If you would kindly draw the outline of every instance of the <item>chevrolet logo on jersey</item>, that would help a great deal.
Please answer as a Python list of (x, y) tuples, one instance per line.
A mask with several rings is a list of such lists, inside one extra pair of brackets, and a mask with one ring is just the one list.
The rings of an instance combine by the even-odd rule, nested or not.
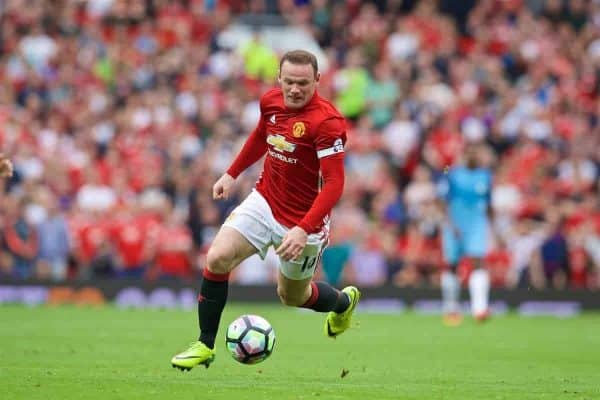
[(296, 145), (287, 141), (283, 135), (277, 134), (270, 134), (267, 138), (267, 143), (273, 146), (277, 151), (282, 152), (294, 152)]

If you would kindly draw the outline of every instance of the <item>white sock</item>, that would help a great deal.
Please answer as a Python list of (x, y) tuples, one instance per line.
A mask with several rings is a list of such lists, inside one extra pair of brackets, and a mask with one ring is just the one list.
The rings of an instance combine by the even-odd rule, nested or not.
[(477, 269), (471, 273), (469, 280), (469, 288), (471, 304), (471, 311), (474, 316), (486, 312), (488, 309), (489, 288), (490, 284), (488, 271), (484, 269)]
[(441, 277), (442, 299), (442, 305), (444, 313), (455, 313), (460, 311), (458, 302), (460, 294), (460, 285), (458, 280), (456, 274), (448, 271), (443, 272)]

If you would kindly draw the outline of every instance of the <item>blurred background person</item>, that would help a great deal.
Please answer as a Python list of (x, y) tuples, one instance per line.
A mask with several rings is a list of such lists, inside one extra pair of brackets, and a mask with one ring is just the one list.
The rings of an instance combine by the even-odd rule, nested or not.
[(53, 280), (58, 281), (62, 281), (66, 280), (68, 272), (68, 263), (71, 250), (71, 244), (69, 236), (68, 225), (65, 216), (58, 207), (56, 198), (47, 191), (41, 193), (41, 202), (47, 215), (38, 225), (39, 256), (37, 262), (37, 271), (48, 271), (44, 275), (48, 276)]
[(14, 198), (6, 200), (4, 204), (6, 208), (6, 221), (3, 234), (5, 241), (7, 252), (12, 262), (12, 275), (17, 278), (22, 279), (34, 278), (36, 275), (36, 259), (38, 255), (39, 245), (38, 234), (34, 226), (30, 221), (26, 212), (29, 201), (25, 198)]

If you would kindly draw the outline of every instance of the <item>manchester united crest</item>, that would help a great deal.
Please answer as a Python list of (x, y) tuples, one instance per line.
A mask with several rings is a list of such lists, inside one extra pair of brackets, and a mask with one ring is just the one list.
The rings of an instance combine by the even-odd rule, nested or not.
[(305, 129), (305, 124), (302, 122), (295, 122), (293, 126), (293, 135), (295, 138), (299, 138), (303, 136), (305, 133), (306, 127)]

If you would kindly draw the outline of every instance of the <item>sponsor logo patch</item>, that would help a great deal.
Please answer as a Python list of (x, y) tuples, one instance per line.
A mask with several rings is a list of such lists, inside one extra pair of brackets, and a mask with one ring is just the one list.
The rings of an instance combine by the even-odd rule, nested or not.
[(267, 143), (273, 146), (277, 151), (282, 152), (294, 152), (296, 145), (287, 141), (285, 137), (279, 134), (270, 134), (267, 138)]

